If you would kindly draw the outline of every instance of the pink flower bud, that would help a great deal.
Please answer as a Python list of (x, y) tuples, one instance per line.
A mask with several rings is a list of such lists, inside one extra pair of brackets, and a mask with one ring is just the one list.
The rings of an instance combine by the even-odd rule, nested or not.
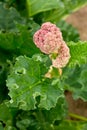
[(70, 54), (69, 49), (65, 42), (63, 42), (59, 50), (58, 51), (58, 57), (57, 55), (56, 59), (52, 59), (52, 63), (53, 67), (57, 68), (61, 68), (67, 66), (65, 65), (69, 62), (70, 56)]
[(41, 27), (41, 29), (46, 30), (50, 32), (55, 34), (57, 37), (62, 39), (62, 34), (60, 30), (56, 25), (49, 22), (45, 22), (47, 23), (43, 23)]
[(62, 43), (63, 38), (62, 40), (62, 34), (60, 30), (56, 25), (49, 22), (45, 22), (47, 23), (42, 24), (41, 29), (36, 32), (33, 37), (34, 42), (36, 45), (43, 53), (48, 54), (52, 53), (59, 49)]
[(69, 49), (65, 42), (63, 41), (62, 34), (60, 30), (56, 25), (49, 22), (45, 22), (47, 23), (42, 24), (41, 29), (40, 29), (34, 34), (33, 39), (35, 43), (35, 44), (42, 52), (46, 54), (50, 54), (52, 62), (52, 66), (58, 68), (60, 68), (65, 67), (68, 62), (70, 58), (70, 54)]

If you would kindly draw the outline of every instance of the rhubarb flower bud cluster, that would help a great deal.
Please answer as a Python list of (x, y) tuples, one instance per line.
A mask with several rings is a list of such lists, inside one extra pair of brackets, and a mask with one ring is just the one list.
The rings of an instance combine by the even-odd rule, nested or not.
[[(52, 61), (52, 65), (53, 67), (60, 68), (65, 67), (68, 62), (70, 58), (70, 54), (68, 46), (66, 44), (63, 39), (62, 34), (60, 30), (56, 25), (49, 22), (45, 22), (47, 23), (42, 24), (41, 29), (40, 29), (34, 34), (33, 39), (33, 40), (35, 44), (43, 53), (51, 55), (50, 56)], [(54, 54), (56, 54), (56, 57), (54, 58), (51, 56)]]
[(69, 49), (65, 42), (63, 42), (59, 50), (58, 49), (58, 54), (55, 59), (52, 59), (52, 63), (55, 68), (60, 68), (65, 67), (68, 62), (70, 58), (70, 54)]
[(59, 28), (57, 28), (55, 24), (51, 24), (50, 22), (45, 22), (47, 23), (42, 24), (41, 29), (37, 31), (34, 35), (33, 40), (34, 38), (34, 42), (36, 45), (43, 53), (48, 54), (52, 53), (56, 50), (60, 48), (62, 40), (62, 35)]

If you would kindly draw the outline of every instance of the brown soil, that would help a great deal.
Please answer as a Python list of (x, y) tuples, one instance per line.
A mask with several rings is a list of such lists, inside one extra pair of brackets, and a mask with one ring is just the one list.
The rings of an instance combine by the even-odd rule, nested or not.
[(78, 11), (70, 15), (66, 20), (67, 22), (71, 24), (78, 29), (78, 32), (79, 30), (81, 40), (87, 40), (87, 6), (86, 6), (82, 8)]
[[(71, 24), (75, 27), (76, 27), (80, 34), (80, 36), (81, 40), (86, 41), (87, 39), (87, 6), (86, 6), (82, 8), (78, 11), (70, 15), (66, 20), (67, 22)], [(84, 102), (80, 99), (76, 101), (73, 100), (72, 96), (73, 95), (69, 92), (66, 93), (66, 98), (69, 104), (69, 112), (83, 116), (87, 117), (87, 102)]]

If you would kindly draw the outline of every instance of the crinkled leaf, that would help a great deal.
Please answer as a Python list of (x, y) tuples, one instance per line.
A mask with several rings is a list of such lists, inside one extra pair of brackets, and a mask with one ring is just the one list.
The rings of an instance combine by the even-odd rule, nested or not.
[(23, 40), (20, 34), (13, 33), (9, 32), (11, 33), (0, 33), (0, 46), (2, 49), (9, 50), (14, 50), (20, 48), (20, 47), (23, 43)]
[(66, 69), (63, 74), (63, 77), (66, 79), (63, 80), (64, 82), (65, 89), (68, 90), (72, 91), (73, 95), (74, 100), (75, 99), (79, 99), (80, 98), (85, 101), (87, 101), (87, 90), (86, 92), (87, 88), (87, 77), (86, 79), (87, 75), (87, 64), (85, 64), (81, 66), (77, 66), (73, 68), (66, 68)]
[[(28, 55), (32, 55), (34, 53), (38, 52), (39, 49), (37, 49), (33, 42), (33, 35), (35, 31), (36, 31), (39, 26), (40, 25), (36, 24), (33, 20), (28, 21), (28, 23), (29, 24), (25, 25), (26, 22), (25, 18), (21, 18), (20, 14), (18, 13), (16, 9), (12, 7), (10, 8), (6, 8), (6, 6), (2, 3), (0, 3), (0, 13), (1, 11), (0, 20), (0, 31), (1, 29), (0, 36), (0, 47), (3, 49), (8, 51), (8, 50), (12, 51), (15, 50), (15, 52)], [(33, 51), (32, 49), (33, 47)]]
[[(36, 107), (44, 108), (48, 110), (53, 107), (55, 107), (58, 99), (63, 96), (63, 92), (58, 85), (59, 82), (53, 83), (54, 80), (48, 79), (47, 80), (44, 76), (46, 73), (47, 72), (46, 65), (40, 62), (41, 61), (36, 61), (32, 58), (29, 58), (25, 56), (21, 56), (19, 57), (18, 57), (16, 62), (9, 76), (8, 77), (7, 82), (7, 86), (9, 90), (9, 95), (11, 98), (9, 104), (14, 107), (19, 107), (21, 109), (26, 110), (30, 110), (38, 108)], [(37, 99), (39, 96), (39, 101), (37, 101)]]
[(64, 119), (67, 114), (67, 104), (64, 98), (60, 98), (57, 103), (56, 106), (57, 107), (51, 108), (48, 112), (47, 110), (43, 110), (42, 112), (46, 121), (46, 122), (50, 122), (50, 124), (54, 124), (55, 122), (55, 121), (59, 120), (57, 121)]
[(20, 129), (21, 130), (29, 129), (30, 130), (39, 130), (40, 126), (40, 123), (39, 125), (40, 121), (39, 123), (36, 118), (35, 118), (33, 113), (35, 112), (33, 111), (22, 111), (19, 113), (18, 114), (16, 117), (16, 127)]
[(26, 129), (32, 129), (39, 130), (39, 129), (41, 130), (46, 128), (51, 130), (51, 125), (55, 124), (55, 122), (60, 121), (64, 118), (67, 113), (67, 107), (66, 107), (67, 105), (65, 99), (66, 98), (60, 98), (57, 103), (56, 106), (57, 107), (52, 108), (49, 110), (44, 110), (40, 108), (39, 110), (39, 108), (35, 110), (31, 111), (24, 111), (20, 112), (17, 116), (17, 119), (16, 126), (22, 130), (23, 128), (23, 130)]
[(77, 79), (77, 81), (80, 85), (81, 86), (79, 90), (78, 88), (78, 91), (75, 91), (75, 88), (74, 91), (73, 95), (74, 99), (79, 99), (80, 98), (84, 100), (85, 101), (87, 101), (87, 90), (86, 92), (87, 86), (87, 77), (86, 79), (87, 75), (87, 64), (86, 64), (80, 67), (80, 74)]
[(75, 89), (77, 92), (80, 88), (81, 90), (81, 85), (78, 81), (79, 76), (80, 78), (81, 70), (81, 69), (78, 65), (72, 68), (67, 68), (69, 67), (65, 68), (64, 68), (62, 77), (63, 79), (62, 83), (64, 80), (64, 86), (66, 90), (69, 89), (67, 90), (73, 91)]
[(69, 62), (69, 66), (75, 66), (77, 64), (81, 65), (82, 64), (87, 62), (87, 42), (83, 42), (81, 41), (80, 43), (80, 41), (76, 43), (72, 42), (69, 42), (68, 44), (70, 49), (70, 53), (71, 57)]
[[(0, 47), (5, 50), (8, 51), (14, 52), (20, 54), (24, 54), (30, 56), (31, 56), (35, 53), (36, 53), (40, 52), (38, 48), (37, 48), (33, 42), (33, 33), (37, 30), (35, 29), (39, 26), (35, 27), (37, 26), (34, 24), (31, 26), (31, 24), (28, 25), (31, 27), (31, 29), (29, 30), (28, 31), (28, 26), (17, 25), (17, 27), (19, 31), (18, 33), (12, 32), (0, 33)], [(33, 30), (32, 27), (34, 25), (34, 28)]]
[(17, 33), (18, 30), (16, 26), (16, 23), (20, 23), (21, 24), (25, 23), (25, 21), (20, 15), (15, 8), (11, 7), (12, 8), (7, 8), (6, 5), (1, 2), (0, 3), (0, 30), (5, 32), (6, 31), (10, 30), (10, 31), (14, 32), (12, 31), (16, 31)]
[(9, 96), (7, 96), (8, 91), (6, 85), (6, 81), (8, 70), (9, 72), (9, 67), (7, 61), (9, 58), (11, 61), (12, 58), (12, 56), (9, 52), (8, 54), (0, 49), (0, 103)]

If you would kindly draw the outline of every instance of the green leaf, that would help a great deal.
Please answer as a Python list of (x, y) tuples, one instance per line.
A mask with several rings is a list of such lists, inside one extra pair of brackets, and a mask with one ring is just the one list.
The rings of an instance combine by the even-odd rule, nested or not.
[(10, 60), (12, 59), (12, 55), (9, 53), (4, 52), (6, 51), (2, 51), (0, 48), (0, 103), (9, 96), (7, 95), (8, 91), (6, 86), (6, 82), (7, 74), (9, 71), (9, 67), (7, 61), (7, 60), (11, 59)]
[(0, 124), (0, 130), (4, 130), (4, 129), (1, 123)]
[(70, 53), (71, 57), (69, 62), (69, 66), (75, 66), (77, 64), (81, 65), (82, 64), (87, 62), (87, 42), (82, 42), (80, 41), (76, 43), (72, 42), (69, 42), (68, 45), (70, 49)]
[(77, 64), (75, 67), (71, 68), (69, 68), (67, 67), (63, 69), (62, 82), (63, 83), (64, 82), (65, 91), (66, 90), (73, 91), (74, 93), (74, 91), (78, 92), (78, 90), (81, 90), (81, 86), (82, 87), (80, 83), (78, 82), (78, 78), (79, 78), (82, 70), (81, 67), (80, 68)]
[(5, 123), (10, 120), (11, 122), (12, 120), (12, 116), (9, 108), (4, 104), (0, 104), (0, 121), (4, 121), (2, 122)]
[[(24, 26), (20, 26), (20, 28), (18, 27), (20, 31), (21, 36), (19, 36), (23, 39), (22, 40), (23, 43), (19, 49), (19, 54), (26, 55), (30, 57), (34, 54), (39, 53), (40, 53), (40, 51), (36, 46), (33, 41), (33, 34), (39, 29), (39, 25), (37, 24), (32, 20), (30, 21), (29, 22), (27, 26), (26, 25)], [(30, 30), (27, 29), (30, 28)]]
[(20, 54), (25, 55), (23, 54), (30, 56), (31, 56), (35, 53), (36, 53), (40, 52), (38, 48), (37, 48), (33, 42), (33, 34), (37, 29), (37, 28), (40, 26), (34, 23), (32, 23), (32, 26), (30, 22), (29, 24), (30, 30), (28, 30), (28, 25), (23, 25), (25, 26), (21, 25), (16, 25), (19, 31), (20, 32), (12, 32), (0, 33), (0, 46), (3, 50), (12, 52), (13, 53), (20, 55)]
[(27, 0), (27, 5), (29, 13), (29, 16), (32, 16), (38, 13), (42, 12), (53, 9), (58, 8), (58, 0), (50, 0), (52, 1), (48, 0), (46, 0), (44, 3), (44, 0), (37, 0), (39, 1), (35, 0)]
[[(4, 3), (0, 3), (0, 13), (1, 11), (0, 20), (0, 47), (5, 50), (7, 51), (11, 51), (15, 50), (15, 52), (28, 55), (32, 55), (33, 53), (38, 52), (39, 49), (37, 49), (33, 42), (33, 36), (34, 32), (38, 29), (39, 25), (37, 24), (32, 20), (28, 20), (28, 24), (24, 21), (26, 21), (25, 18), (22, 18), (15, 8), (11, 7), (12, 8), (7, 8), (5, 4)], [(32, 49), (33, 47), (33, 51)]]
[(80, 84), (80, 90), (79, 88), (76, 92), (74, 88), (73, 93), (74, 100), (75, 99), (77, 99), (81, 98), (82, 100), (87, 101), (87, 95), (86, 97), (87, 94), (87, 90), (86, 92), (87, 88), (87, 77), (86, 79), (87, 75), (87, 64), (86, 64), (80, 67), (80, 74), (77, 79), (76, 81)]
[(40, 121), (39, 123), (34, 116), (33, 112), (34, 114), (34, 111), (20, 111), (16, 117), (16, 127), (20, 129), (21, 130), (27, 130), (25, 129), (34, 130), (39, 130), (40, 124), (39, 125)]
[(51, 125), (55, 124), (55, 122), (60, 121), (66, 116), (67, 112), (67, 107), (66, 107), (67, 105), (65, 100), (65, 96), (64, 98), (60, 98), (57, 103), (56, 106), (56, 107), (49, 109), (51, 110), (46, 110), (39, 108), (35, 110), (29, 111), (22, 111), (19, 113), (18, 114), (16, 118), (17, 119), (16, 126), (22, 130), (23, 128), (23, 130), (26, 129), (32, 129), (39, 130), (39, 129), (41, 130), (47, 128), (47, 130), (49, 129), (52, 130), (54, 129), (51, 129)]
[[(21, 56), (19, 57), (18, 57), (16, 62), (9, 76), (8, 77), (7, 82), (7, 86), (9, 90), (9, 95), (11, 98), (11, 100), (9, 102), (10, 105), (14, 107), (19, 107), (19, 109), (28, 110), (36, 109), (37, 107), (42, 108), (46, 108), (44, 109), (50, 110), (51, 108), (56, 106), (57, 101), (59, 98), (65, 96), (63, 95), (63, 91), (59, 86), (59, 79), (55, 84), (54, 80), (45, 78), (44, 76), (47, 72), (48, 71), (46, 67), (46, 65), (39, 61), (35, 61), (33, 58), (29, 58), (25, 56)], [(40, 98), (39, 99), (39, 100), (36, 99)]]
[[(6, 104), (5, 103), (0, 104), (0, 120), (4, 124), (4, 130), (9, 130), (9, 129), (16, 130), (16, 128), (13, 127), (14, 124), (14, 120), (17, 114), (17, 113), (18, 112), (17, 109), (11, 108), (6, 106)], [(0, 127), (1, 128), (1, 127)], [(1, 129), (0, 130), (1, 130)]]
[[(67, 110), (68, 106), (67, 108), (67, 102), (66, 104), (65, 98), (60, 98), (57, 103), (56, 106), (56, 107), (50, 109), (49, 111), (45, 110), (42, 111), (44, 117), (46, 122), (50, 122), (48, 123), (53, 124), (57, 121), (64, 119), (67, 115)], [(38, 115), (39, 117), (39, 112)]]
[(8, 32), (10, 33), (0, 33), (0, 47), (5, 50), (12, 50), (12, 51), (16, 49), (21, 48), (19, 47), (23, 44), (23, 40), (20, 34), (18, 36), (18, 34), (14, 32), (15, 33), (11, 32)]
[(72, 121), (68, 120), (70, 121), (65, 121), (61, 122), (59, 126), (55, 126), (54, 129), (57, 130), (75, 130), (73, 129), (78, 130), (85, 130), (86, 126), (87, 128), (87, 123), (86, 122), (76, 121)]
[(60, 1), (56, 1), (58, 2), (57, 7), (57, 9), (49, 10), (51, 11), (45, 12), (43, 14), (43, 22), (46, 21), (51, 21), (56, 22), (62, 19), (66, 18), (66, 16), (67, 16), (71, 13), (77, 10), (83, 6), (85, 6), (87, 4), (87, 0), (58, 0)]
[(86, 97), (87, 94), (87, 90), (86, 92), (87, 88), (87, 77), (86, 79), (87, 75), (87, 64), (83, 64), (85, 65), (78, 66), (78, 65), (73, 68), (66, 68), (63, 72), (63, 77), (61, 78), (63, 78), (62, 82), (65, 83), (63, 85), (65, 88), (65, 90), (68, 90), (72, 92), (73, 96), (73, 97), (75, 100), (80, 98), (81, 99), (85, 101), (87, 101), (87, 95)]
[(8, 31), (9, 29), (12, 33), (13, 31), (18, 32), (18, 30), (16, 26), (17, 23), (24, 24), (25, 23), (25, 19), (22, 18), (15, 8), (11, 7), (12, 8), (7, 8), (5, 4), (1, 2), (0, 3), (0, 30), (4, 32)]

